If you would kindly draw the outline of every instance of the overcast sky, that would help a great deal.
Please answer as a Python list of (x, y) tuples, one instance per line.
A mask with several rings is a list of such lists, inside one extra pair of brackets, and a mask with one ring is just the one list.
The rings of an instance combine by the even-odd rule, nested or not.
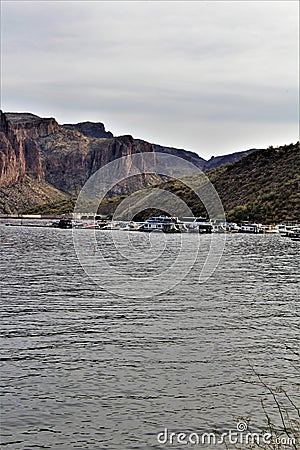
[(1, 108), (5, 111), (31, 112), (44, 117), (54, 116), (59, 123), (76, 122), (89, 120), (103, 122), (115, 135), (128, 134), (156, 143), (195, 151), (204, 157), (253, 148), (295, 142), (299, 139), (298, 120), (299, 63), (298, 52), (298, 1), (208, 1), (177, 2), (147, 1), (118, 2), (86, 1), (10, 1), (2, 1), (1, 30)]

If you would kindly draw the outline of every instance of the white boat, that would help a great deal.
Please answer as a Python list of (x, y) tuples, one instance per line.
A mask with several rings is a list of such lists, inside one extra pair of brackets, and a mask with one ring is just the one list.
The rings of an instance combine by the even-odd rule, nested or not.
[(280, 224), (276, 226), (275, 229), (277, 229), (281, 236), (289, 236), (292, 231), (293, 233), (293, 229), (294, 229), (298, 227), (297, 225), (292, 225)]
[(180, 220), (176, 217), (157, 216), (147, 220), (141, 224), (139, 230), (149, 232), (179, 233), (211, 233), (213, 228), (211, 222), (207, 221), (203, 218), (191, 217), (185, 217)]
[(256, 234), (261, 232), (260, 227), (258, 224), (252, 223), (242, 223), (239, 230), (240, 233), (249, 233)]
[(213, 226), (211, 222), (202, 217), (183, 217), (179, 222), (178, 224), (181, 229), (182, 232), (186, 232), (205, 233), (211, 233), (213, 230)]
[(139, 226), (139, 231), (150, 232), (176, 233), (180, 232), (180, 229), (178, 225), (178, 219), (174, 217), (158, 216), (157, 217), (153, 217), (147, 220)]
[(297, 240), (296, 241), (300, 240), (300, 226), (295, 226), (297, 227), (292, 227), (287, 234), (287, 236), (293, 240)]
[(105, 225), (100, 228), (103, 230), (120, 230), (121, 228), (120, 223), (118, 222), (110, 221), (105, 224)]
[(123, 231), (139, 231), (141, 224), (140, 224), (136, 222), (130, 221), (132, 222), (124, 223), (120, 224), (120, 230)]

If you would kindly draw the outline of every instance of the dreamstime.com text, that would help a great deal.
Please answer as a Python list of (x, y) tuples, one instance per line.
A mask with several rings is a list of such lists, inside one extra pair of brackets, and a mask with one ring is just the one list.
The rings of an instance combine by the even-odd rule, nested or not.
[(206, 432), (202, 433), (192, 432), (188, 433), (179, 431), (173, 432), (166, 428), (161, 432), (157, 434), (157, 443), (164, 445), (215, 445), (226, 444), (255, 445), (270, 445), (275, 443), (283, 445), (292, 446), (296, 444), (296, 441), (294, 437), (285, 435), (275, 436), (268, 432), (256, 433), (248, 431), (248, 424), (242, 421), (237, 423), (236, 429), (235, 431), (229, 430), (220, 434), (211, 432)]

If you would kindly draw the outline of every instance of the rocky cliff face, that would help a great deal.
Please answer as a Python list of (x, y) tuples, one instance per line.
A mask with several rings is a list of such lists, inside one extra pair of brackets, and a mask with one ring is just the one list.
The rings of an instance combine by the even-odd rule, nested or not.
[[(45, 181), (60, 190), (69, 194), (77, 194), (90, 176), (107, 163), (122, 156), (129, 156), (134, 153), (153, 152), (152, 144), (135, 140), (130, 136), (113, 137), (110, 132), (105, 132), (103, 124), (92, 124), (88, 122), (81, 124), (61, 126), (53, 118), (43, 119), (32, 114), (8, 113), (1, 113), (0, 170), (0, 187), (8, 186), (24, 180), (25, 175), (38, 181)], [(135, 187), (142, 187), (146, 182), (145, 178), (135, 181)], [(94, 137), (104, 134), (107, 137)], [(86, 137), (91, 134), (93, 137)]]
[(67, 124), (61, 125), (66, 129), (72, 130), (76, 130), (78, 131), (85, 136), (91, 138), (112, 138), (113, 134), (110, 132), (105, 130), (105, 128), (104, 124), (99, 122), (97, 123), (86, 121), (88, 122), (84, 122), (75, 124)]
[(33, 139), (44, 136), (47, 136), (52, 133), (58, 130), (60, 127), (54, 118), (40, 118), (40, 117), (30, 113), (5, 113), (6, 120), (10, 123), (14, 131), (20, 138)]
[[(18, 199), (22, 199), (22, 188), (25, 195), (35, 190), (34, 199), (38, 204), (38, 186), (32, 182), (43, 183), (43, 193), (40, 198), (45, 200), (45, 185), (50, 187), (58, 189), (62, 194), (77, 195), (89, 177), (107, 163), (123, 156), (128, 156), (130, 161), (131, 154), (149, 152), (155, 155), (152, 145), (148, 143), (136, 140), (131, 136), (114, 137), (97, 123), (94, 128), (90, 123), (85, 123), (81, 126), (61, 126), (52, 118), (44, 119), (29, 113), (0, 113), (0, 196), (6, 211), (14, 212), (14, 208), (9, 206), (9, 201), (2, 199), (14, 192), (18, 192)], [(139, 189), (154, 182), (159, 182), (161, 178), (150, 175), (140, 175), (131, 180), (117, 186), (114, 194), (125, 194), (132, 190)], [(11, 202), (15, 202), (15, 210), (18, 211), (18, 205), (25, 203), (12, 198)], [(104, 133), (106, 137), (96, 137)], [(25, 189), (29, 182), (31, 187)], [(51, 201), (48, 195), (47, 201)], [(57, 190), (55, 194), (57, 199)]]
[[(77, 195), (89, 177), (99, 169), (108, 163), (123, 156), (128, 156), (129, 166), (132, 164), (131, 155), (140, 152), (142, 164), (146, 165), (143, 155), (145, 153), (153, 155), (151, 165), (155, 170), (155, 156), (156, 152), (168, 153), (190, 161), (199, 169), (206, 169), (207, 162), (195, 153), (179, 149), (159, 146), (128, 136), (115, 137), (100, 123), (87, 122), (76, 124), (59, 125), (54, 118), (41, 118), (31, 113), (4, 113), (0, 111), (0, 190), (18, 184), (18, 193), (22, 192), (22, 185), (25, 179), (31, 183), (45, 183), (58, 190), (64, 195)], [(159, 176), (146, 174), (137, 176), (117, 186), (113, 194), (126, 194), (131, 191), (139, 189), (152, 183), (158, 183), (162, 180)], [(169, 166), (166, 158), (166, 168), (172, 176), (173, 167)], [(226, 157), (222, 157), (222, 163), (226, 161)], [(18, 202), (14, 206), (18, 211)], [(36, 202), (38, 194), (34, 197)], [(29, 195), (27, 191), (23, 195)]]
[(44, 179), (44, 172), (39, 148), (36, 141), (39, 137), (48, 136), (60, 127), (54, 119), (42, 119), (31, 114), (20, 114), (8, 113), (4, 114), (1, 110), (0, 115), (0, 186), (9, 186), (17, 182), (22, 182), (27, 175), (36, 180), (40, 181)]
[[(71, 194), (78, 194), (89, 177), (94, 174), (97, 170), (113, 160), (126, 156), (130, 158), (132, 154), (150, 152), (154, 153), (151, 144), (145, 142), (142, 144), (134, 139), (130, 136), (124, 136), (109, 138), (88, 138), (77, 131), (70, 130), (62, 127), (58, 131), (48, 136), (37, 139), (36, 143), (39, 148), (46, 181), (62, 191)], [(145, 177), (136, 177), (131, 183), (133, 189), (138, 189), (143, 187), (147, 181), (147, 176)]]
[(0, 114), (0, 186), (8, 186), (17, 182), (22, 182), (25, 176), (25, 158), (23, 141), (15, 132), (12, 125), (1, 111)]

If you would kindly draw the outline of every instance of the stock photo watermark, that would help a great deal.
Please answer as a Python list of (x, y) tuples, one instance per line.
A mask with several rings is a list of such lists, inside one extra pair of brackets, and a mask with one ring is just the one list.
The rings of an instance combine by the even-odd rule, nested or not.
[[(213, 232), (206, 241), (210, 244), (206, 249), (200, 236), (194, 236), (192, 246), (188, 235), (184, 233), (170, 237), (163, 235), (158, 236), (153, 233), (144, 238), (144, 245), (140, 245), (142, 238), (133, 235), (113, 232), (106, 236), (106, 245), (109, 239), (110, 252), (106, 251), (107, 247), (95, 232), (84, 234), (79, 230), (73, 228), (73, 240), (78, 260), (89, 277), (102, 288), (112, 293), (129, 298), (147, 298), (166, 292), (182, 281), (198, 263), (198, 283), (205, 283), (214, 272), (222, 256), (225, 243), (225, 234), (216, 236)], [(128, 185), (134, 176), (141, 180), (148, 176), (166, 177), (178, 180), (190, 189), (204, 206), (209, 220), (213, 218), (225, 221), (223, 205), (217, 192), (205, 174), (191, 162), (173, 155), (149, 152), (141, 154), (137, 153), (117, 159), (103, 166), (89, 178), (79, 194), (74, 213), (79, 214), (87, 211), (96, 216), (100, 203), (116, 186)], [(132, 221), (139, 212), (151, 209), (161, 210), (170, 216), (193, 216), (191, 209), (179, 196), (161, 188), (150, 189), (146, 187), (134, 192), (121, 201), (114, 213), (112, 220), (121, 220)], [(190, 176), (197, 174), (197, 181)], [(91, 249), (99, 249), (91, 254)]]
[(211, 432), (202, 432), (204, 433), (178, 431), (174, 432), (166, 428), (157, 434), (157, 443), (161, 445), (169, 445), (167, 446), (178, 445), (200, 446), (204, 445), (219, 446), (223, 444), (230, 445), (245, 445), (249, 446), (274, 445), (282, 445), (291, 447), (296, 445), (296, 439), (292, 436), (288, 436), (284, 434), (280, 436), (275, 436), (271, 433), (264, 431), (259, 433), (255, 432), (250, 432), (248, 429), (248, 423), (241, 421), (236, 424), (236, 430), (229, 430), (223, 433)]

